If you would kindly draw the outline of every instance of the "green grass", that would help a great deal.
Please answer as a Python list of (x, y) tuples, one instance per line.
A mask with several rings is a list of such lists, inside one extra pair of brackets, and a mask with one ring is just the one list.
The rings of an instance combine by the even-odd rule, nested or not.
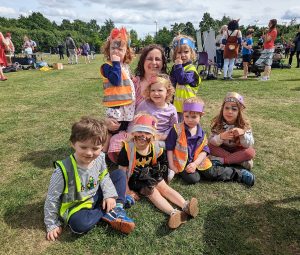
[[(256, 185), (250, 189), (236, 183), (211, 183), (205, 182), (192, 186), (185, 185), (177, 178), (171, 185), (187, 198), (194, 196), (198, 198), (200, 203), (200, 215), (175, 231), (171, 231), (166, 227), (167, 217), (144, 199), (128, 210), (128, 214), (136, 220), (136, 230), (128, 236), (118, 233), (105, 224), (101, 224), (89, 233), (80, 237), (73, 236), (67, 228), (58, 242), (45, 242), (45, 230), (43, 222), (43, 206), (52, 170), (52, 161), (66, 157), (71, 151), (68, 140), (71, 124), (83, 115), (103, 116), (103, 108), (101, 104), (101, 82), (99, 76), (99, 67), (103, 61), (99, 55), (91, 64), (67, 65), (64, 60), (64, 70), (44, 72), (36, 70), (15, 72), (8, 74), (8, 80), (0, 83), (0, 139), (1, 143), (0, 178), (0, 254), (170, 254), (285, 254), (300, 254), (300, 179), (299, 174), (300, 156), (300, 70), (296, 68), (272, 71), (271, 82), (259, 82), (254, 77), (246, 81), (237, 79), (231, 82), (222, 80), (204, 81), (200, 90), (200, 94), (206, 103), (206, 114), (202, 120), (203, 127), (209, 132), (210, 119), (218, 113), (224, 95), (229, 91), (237, 91), (245, 97), (247, 114), (254, 130), (256, 153), (254, 172), (256, 176)], [(235, 70), (233, 75), (237, 78), (242, 76), (241, 70)], [(53, 56), (48, 62), (58, 61)]]

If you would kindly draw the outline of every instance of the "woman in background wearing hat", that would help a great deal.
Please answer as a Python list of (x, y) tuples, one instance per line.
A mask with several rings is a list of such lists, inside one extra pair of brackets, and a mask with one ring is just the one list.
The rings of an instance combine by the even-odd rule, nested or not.
[[(191, 198), (191, 200), (186, 200), (176, 191), (167, 184), (164, 179), (168, 173), (168, 164), (166, 154), (164, 151), (155, 140), (157, 121), (154, 117), (146, 113), (138, 113), (134, 119), (134, 124), (131, 130), (132, 138), (129, 142), (124, 142), (124, 146), (120, 152), (118, 159), (119, 168), (125, 171), (128, 179), (127, 192), (134, 200), (138, 200), (140, 196), (145, 196), (160, 210), (169, 215), (168, 225), (170, 229), (175, 229), (187, 221), (188, 216), (195, 217), (198, 213), (198, 202), (196, 198)], [(170, 202), (178, 207), (178, 209), (173, 207)]]
[(245, 106), (243, 97), (235, 92), (228, 92), (224, 100), (219, 113), (212, 121), (211, 130), (212, 133), (209, 139), (209, 145), (211, 156), (216, 156), (211, 159), (217, 160), (224, 165), (239, 164), (250, 171), (253, 166), (253, 159), (255, 155), (255, 151), (253, 147), (254, 143), (254, 140), (249, 121), (245, 118), (244, 113)]

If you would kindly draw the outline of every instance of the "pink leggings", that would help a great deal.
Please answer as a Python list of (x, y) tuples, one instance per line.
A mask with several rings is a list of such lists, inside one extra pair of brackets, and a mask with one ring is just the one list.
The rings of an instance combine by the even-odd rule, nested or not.
[(213, 156), (219, 157), (224, 159), (224, 164), (239, 164), (239, 163), (253, 159), (255, 155), (255, 151), (253, 147), (247, 148), (238, 147), (234, 148), (230, 148), (230, 151), (226, 148), (219, 146), (215, 146), (211, 144), (209, 144), (210, 154)]

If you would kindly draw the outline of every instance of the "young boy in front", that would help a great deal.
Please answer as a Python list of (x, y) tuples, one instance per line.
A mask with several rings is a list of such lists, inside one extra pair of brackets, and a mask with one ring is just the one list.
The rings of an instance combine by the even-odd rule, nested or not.
[(210, 152), (206, 135), (200, 125), (200, 120), (204, 113), (204, 103), (200, 98), (192, 97), (184, 101), (183, 108), (183, 115), (184, 121), (181, 123), (175, 124), (171, 130), (166, 140), (166, 147), (169, 166), (169, 173), (168, 177), (170, 182), (175, 173), (179, 174), (187, 184), (194, 184), (198, 182), (203, 178), (212, 181), (236, 181), (244, 184), (248, 186), (254, 186), (254, 176), (246, 170), (234, 167), (221, 165), (219, 161), (215, 161), (211, 162), (208, 156)]
[(133, 220), (128, 217), (123, 207), (125, 201), (126, 183), (126, 176), (122, 170), (116, 170), (109, 174), (105, 162), (105, 157), (102, 149), (107, 137), (107, 129), (103, 122), (89, 117), (83, 117), (81, 120), (73, 124), (70, 140), (75, 153), (61, 161), (56, 161), (54, 164), (56, 168), (52, 175), (44, 208), (44, 220), (47, 231), (47, 240), (52, 241), (56, 240), (62, 232), (63, 223), (68, 224), (72, 232), (79, 234), (85, 233), (92, 229), (101, 219), (107, 222), (114, 228), (124, 233), (130, 233), (135, 227)]

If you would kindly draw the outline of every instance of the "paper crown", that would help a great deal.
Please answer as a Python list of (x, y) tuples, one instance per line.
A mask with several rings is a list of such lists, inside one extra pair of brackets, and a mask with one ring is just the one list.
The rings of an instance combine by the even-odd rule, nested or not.
[(146, 132), (151, 134), (154, 135), (156, 134), (157, 122), (151, 115), (140, 115), (142, 116), (137, 116), (134, 120), (133, 128), (132, 128), (131, 132)]
[(225, 100), (224, 98), (224, 102), (239, 102), (245, 109), (244, 100), (243, 96), (242, 96), (236, 92), (228, 92), (226, 95)]
[(130, 44), (130, 38), (128, 36), (126, 28), (122, 27), (120, 29), (116, 28), (112, 29), (112, 30), (108, 39), (109, 39), (110, 43), (111, 42), (114, 40), (120, 40), (126, 42), (129, 46)]
[(197, 112), (201, 113), (204, 112), (204, 104), (202, 103), (196, 102), (192, 102), (194, 103), (184, 103), (183, 108), (183, 112)]
[(194, 50), (195, 48), (195, 44), (191, 39), (183, 37), (184, 38), (181, 38), (177, 40), (175, 40), (173, 44), (173, 48), (179, 47), (179, 46), (183, 45), (187, 45), (192, 49)]

